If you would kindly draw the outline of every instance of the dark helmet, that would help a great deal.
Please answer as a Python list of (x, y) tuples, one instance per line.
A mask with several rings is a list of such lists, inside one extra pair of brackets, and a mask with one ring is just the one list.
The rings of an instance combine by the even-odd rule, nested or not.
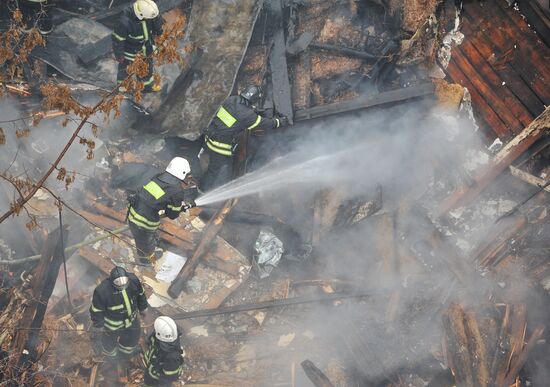
[(262, 91), (260, 87), (253, 85), (248, 85), (240, 94), (240, 96), (247, 101), (252, 105), (255, 104), (261, 99), (262, 95)]
[(125, 289), (128, 285), (129, 280), (128, 275), (128, 274), (124, 268), (119, 266), (116, 266), (111, 270), (110, 275), (110, 280), (113, 285), (116, 289), (121, 290)]

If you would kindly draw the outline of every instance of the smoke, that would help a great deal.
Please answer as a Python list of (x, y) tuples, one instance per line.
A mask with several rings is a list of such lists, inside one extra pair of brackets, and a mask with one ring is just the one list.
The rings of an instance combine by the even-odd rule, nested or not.
[[(495, 197), (481, 198), (472, 206), (475, 210), (459, 209), (465, 216), (454, 224), (442, 226), (433, 214), (437, 206), (456, 186), (467, 184), (467, 173), (477, 168), (490, 157), (472, 122), (467, 118), (416, 103), (389, 110), (356, 114), (310, 123), (296, 125), (282, 133), (273, 132), (261, 139), (249, 173), (196, 199), (199, 205), (221, 201), (234, 197), (248, 197), (243, 204), (264, 212), (277, 208), (277, 214), (299, 231), (303, 238), (312, 233), (314, 197), (322, 190), (334, 191), (344, 205), (350, 198), (369, 196), (376, 186), (382, 186), (383, 208), (379, 213), (351, 227), (329, 230), (323, 234), (315, 247), (314, 261), (298, 264), (284, 261), (278, 268), (280, 275), (298, 276), (308, 279), (337, 279), (355, 288), (372, 289), (376, 295), (359, 303), (347, 300), (342, 306), (318, 306), (287, 311), (289, 323), (265, 327), (259, 335), (249, 338), (247, 345), (256, 345), (273, 364), (273, 368), (288, 366), (288, 355), (299, 363), (308, 358), (324, 370), (334, 358), (360, 380), (380, 383), (405, 370), (421, 375), (424, 371), (427, 381), (440, 370), (437, 353), (440, 349), (442, 314), (453, 300), (474, 308), (485, 306), (498, 283), (492, 276), (484, 276), (469, 262), (471, 251), (494, 225), (494, 219), (509, 208), (503, 205), (494, 211), (486, 211)], [(462, 258), (472, 270), (466, 284), (458, 280), (449, 261)], [(297, 335), (290, 348), (276, 345), (278, 337), (291, 333)], [(514, 298), (535, 302), (528, 290), (515, 292)], [(434, 234), (439, 234), (446, 243), (432, 244)], [(513, 282), (533, 281), (520, 274)], [(314, 340), (302, 337), (302, 332), (313, 332)], [(264, 383), (274, 382), (272, 372)], [(467, 217), (468, 211), (476, 211), (476, 216)], [(500, 195), (507, 189), (500, 187), (496, 194)], [(306, 290), (297, 289), (294, 295), (299, 295)], [(456, 243), (466, 241), (467, 247)]]
[[(422, 117), (421, 110), (411, 109), (404, 112), (397, 110), (397, 114), (402, 116), (389, 122), (382, 113), (371, 115), (362, 114), (355, 118), (343, 120), (330, 120), (308, 127), (297, 125), (291, 129), (297, 132), (305, 131), (306, 133), (283, 147), (291, 149), (286, 153), (276, 158), (265, 165), (200, 197), (196, 201), (198, 205), (205, 205), (233, 198), (259, 193), (284, 189), (296, 189), (305, 192), (327, 187), (343, 186), (347, 194), (351, 196), (363, 192), (375, 184), (382, 184), (394, 192), (421, 192), (426, 190), (431, 176), (434, 161), (450, 156), (455, 148), (449, 140), (453, 135), (436, 116)], [(281, 141), (280, 136), (275, 135), (259, 150), (260, 154), (271, 154), (273, 149), (281, 148), (277, 141)], [(456, 160), (445, 160), (449, 163)]]

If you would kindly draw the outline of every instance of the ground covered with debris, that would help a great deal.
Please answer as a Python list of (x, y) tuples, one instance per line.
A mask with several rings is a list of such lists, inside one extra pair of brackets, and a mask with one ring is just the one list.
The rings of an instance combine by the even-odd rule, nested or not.
[[(549, 101), (543, 85), (550, 70), (550, 52), (543, 28), (550, 20), (535, 1), (520, 1), (516, 10), (503, 0), (481, 2), (419, 1), (253, 1), (157, 1), (166, 26), (179, 26), (185, 32), (174, 47), (182, 59), (159, 68), (163, 91), (141, 96), (123, 95), (111, 113), (94, 112), (80, 133), (81, 116), (42, 103), (40, 84), (52, 79), (68, 88), (80, 105), (93, 106), (115, 85), (116, 63), (111, 53), (110, 34), (124, 3), (77, 1), (56, 2), (51, 11), (55, 27), (45, 46), (35, 47), (30, 56), (42, 73), (25, 71), (2, 81), (0, 144), (0, 212), (10, 214), (0, 221), (0, 384), (68, 386), (143, 385), (143, 350), (123, 367), (96, 355), (88, 310), (93, 290), (116, 264), (136, 274), (143, 284), (151, 312), (142, 321), (141, 349), (157, 315), (171, 315), (181, 329), (185, 356), (183, 373), (176, 385), (221, 386), (546, 386), (550, 377), (550, 348), (548, 341), (550, 270), (548, 255)], [(197, 156), (204, 142), (204, 130), (225, 98), (254, 82), (265, 90), (262, 115), (287, 117), (291, 125), (285, 128), (254, 132), (241, 138), (235, 164), (242, 173), (213, 202), (190, 210), (175, 220), (162, 219), (159, 236), (164, 253), (151, 268), (139, 263), (127, 224), (127, 193), (145, 184), (177, 155), (189, 159), (193, 175), (186, 188), (195, 197), (202, 170)], [(529, 70), (505, 39), (520, 39), (538, 50)], [(79, 143), (64, 149), (76, 129)], [(41, 180), (61, 153), (52, 176)], [(9, 26), (10, 7), (2, 15), (3, 26)], [(514, 21), (507, 29), (498, 27), (505, 19)]]

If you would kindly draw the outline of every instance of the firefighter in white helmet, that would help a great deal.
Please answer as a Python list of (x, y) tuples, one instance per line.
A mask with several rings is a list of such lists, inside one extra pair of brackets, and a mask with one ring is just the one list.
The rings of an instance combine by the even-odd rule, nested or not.
[(186, 194), (184, 188), (185, 181), (191, 171), (190, 164), (185, 158), (175, 157), (169, 163), (165, 171), (153, 177), (148, 183), (141, 187), (128, 197), (128, 222), (133, 236), (135, 240), (138, 260), (143, 264), (155, 263), (155, 251), (158, 240), (157, 232), (160, 225), (161, 212), (171, 219), (176, 219), (182, 212), (194, 206), (194, 202), (186, 199)]
[(184, 356), (184, 352), (181, 346), (180, 339), (180, 334), (177, 326), (173, 319), (167, 316), (159, 316), (154, 323), (154, 330), (147, 339), (147, 349), (144, 355), (145, 373), (144, 385), (149, 386), (171, 386), (173, 382), (178, 380), (182, 372), (182, 368)]
[(118, 64), (117, 82), (121, 82), (128, 77), (127, 70), (127, 66), (134, 61), (138, 53), (142, 53), (146, 58), (148, 65), (148, 74), (142, 78), (138, 78), (144, 85), (143, 92), (160, 91), (160, 85), (154, 84), (152, 55), (155, 49), (155, 44), (154, 39), (162, 33), (162, 27), (157, 4), (152, 0), (138, 0), (123, 10), (121, 16), (114, 29), (112, 36), (113, 51)]

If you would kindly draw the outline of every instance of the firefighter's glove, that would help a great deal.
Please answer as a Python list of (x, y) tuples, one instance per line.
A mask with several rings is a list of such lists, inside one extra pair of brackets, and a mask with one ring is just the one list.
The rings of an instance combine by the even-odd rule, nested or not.
[(192, 208), (196, 207), (196, 204), (194, 200), (190, 200), (190, 201), (183, 205), (183, 211), (187, 211)]
[(278, 126), (276, 127), (284, 127), (289, 125), (289, 119), (285, 116), (281, 116), (275, 119), (278, 121)]
[(124, 56), (118, 56), (120, 57), (116, 57), (116, 59), (118, 63), (122, 64), (126, 61), (125, 60)]

